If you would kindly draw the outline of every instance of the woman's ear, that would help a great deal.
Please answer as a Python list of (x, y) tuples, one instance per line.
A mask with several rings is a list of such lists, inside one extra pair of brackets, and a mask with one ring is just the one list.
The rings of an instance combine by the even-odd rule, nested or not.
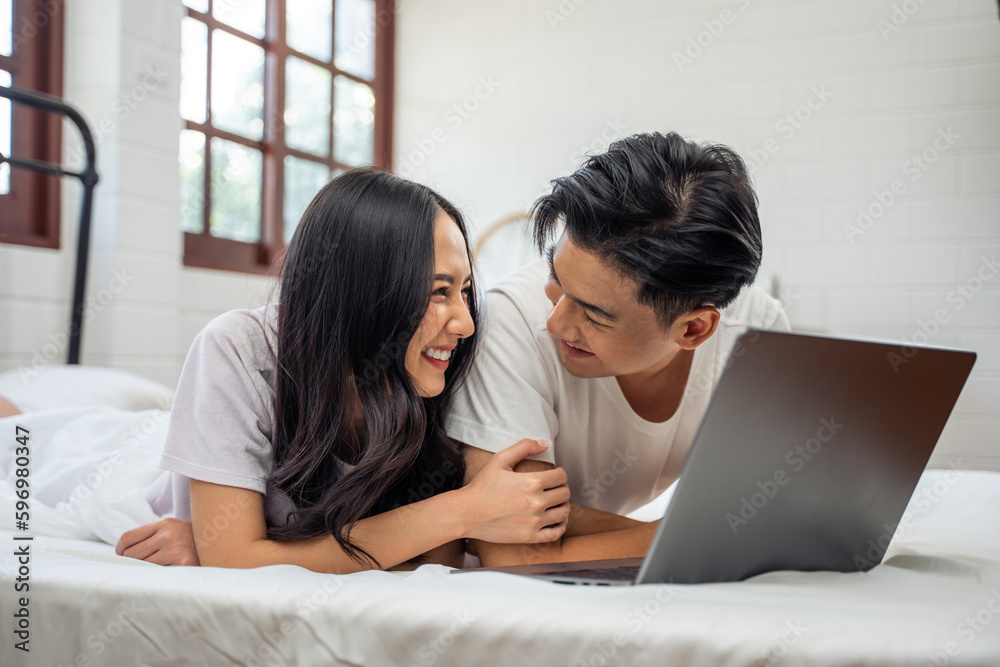
[(693, 350), (710, 338), (716, 330), (721, 317), (718, 309), (713, 306), (705, 306), (696, 309), (680, 317), (674, 325), (677, 343), (682, 349)]

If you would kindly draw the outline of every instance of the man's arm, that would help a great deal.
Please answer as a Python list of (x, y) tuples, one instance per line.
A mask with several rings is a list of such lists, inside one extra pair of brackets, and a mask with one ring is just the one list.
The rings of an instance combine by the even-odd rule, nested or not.
[[(497, 566), (536, 563), (558, 562), (644, 556), (653, 537), (658, 522), (646, 523), (570, 502), (570, 516), (566, 531), (561, 538), (553, 542), (532, 544), (498, 544), (474, 540), (472, 545), (483, 566)], [(492, 453), (464, 444), (463, 449), (466, 465), (466, 482), (472, 479), (491, 457)], [(513, 468), (517, 472), (534, 472), (554, 468), (550, 463), (525, 458)]]

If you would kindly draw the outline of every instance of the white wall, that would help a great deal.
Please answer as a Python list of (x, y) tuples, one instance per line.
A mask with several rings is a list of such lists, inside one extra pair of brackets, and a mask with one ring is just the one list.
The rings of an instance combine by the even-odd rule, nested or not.
[[(510, 212), (526, 208), (552, 178), (573, 171), (584, 151), (633, 132), (673, 129), (693, 138), (730, 144), (755, 166), (766, 252), (759, 280), (768, 288), (776, 278), (795, 327), (819, 332), (921, 342), (937, 314), (942, 321), (928, 344), (975, 349), (980, 357), (935, 455), (934, 463), (1000, 468), (1000, 276), (983, 261), (1000, 257), (1000, 23), (995, 0), (896, 0), (892, 1), (706, 0), (508, 0), (502, 3), (425, 0), (402, 4), (397, 29), (396, 168), (436, 187), (462, 207), (479, 230)], [(876, 217), (859, 221), (859, 209), (871, 209)], [(879, 198), (892, 202), (879, 218)], [(926, 152), (925, 169), (912, 160)], [(968, 297), (953, 291), (967, 284)]]
[[(571, 172), (585, 152), (631, 132), (675, 129), (691, 137), (728, 143), (746, 156), (768, 156), (756, 173), (767, 250), (760, 280), (766, 285), (777, 275), (794, 324), (802, 329), (903, 340), (912, 339), (939, 309), (948, 319), (929, 343), (975, 349), (981, 355), (935, 461), (1000, 467), (1000, 276), (990, 278), (969, 300), (951, 291), (973, 280), (985, 257), (1000, 256), (1000, 27), (994, 0), (896, 0), (895, 26), (892, 1), (694, 0), (509, 0), (499, 3), (422, 0), (401, 3), (397, 34), (396, 169), (433, 185), (464, 208), (477, 228), (529, 205), (553, 177)], [(97, 313), (84, 333), (83, 361), (127, 369), (173, 386), (194, 334), (218, 312), (267, 302), (272, 281), (254, 276), (182, 267), (178, 225), (177, 116), (181, 6), (179, 0), (78, 0), (68, 3), (65, 98), (79, 107), (99, 136), (99, 185), (94, 218), (94, 253), (87, 294)], [(66, 346), (58, 344), (68, 324), (78, 186), (67, 185), (64, 198), (63, 247), (57, 251), (0, 245), (0, 370), (36, 363), (63, 363)], [(902, 195), (852, 243), (845, 228), (898, 179)], [(933, 147), (938, 131), (950, 128), (959, 136), (915, 182), (906, 161)], [(688, 64), (676, 64), (691, 39), (707, 44)], [(815, 86), (833, 93), (828, 100), (805, 107)], [(797, 112), (810, 118), (794, 129), (784, 117)], [(112, 279), (116, 269), (132, 277), (123, 289)], [(879, 22), (896, 27), (883, 39)]]
[[(65, 4), (66, 45), (64, 98), (82, 112), (97, 140), (99, 184), (96, 190), (87, 296), (93, 317), (85, 326), (81, 356), (83, 363), (126, 369), (174, 386), (193, 336), (214, 316), (231, 308), (252, 307), (266, 302), (273, 281), (256, 276), (183, 267), (179, 218), (178, 129), (180, 22), (183, 11), (180, 0), (76, 0)], [(0, 244), (0, 370), (65, 363), (77, 230), (80, 187), (70, 181), (63, 190), (62, 245), (58, 251)], [(75, 128), (64, 126), (65, 163), (79, 167), (83, 162)]]

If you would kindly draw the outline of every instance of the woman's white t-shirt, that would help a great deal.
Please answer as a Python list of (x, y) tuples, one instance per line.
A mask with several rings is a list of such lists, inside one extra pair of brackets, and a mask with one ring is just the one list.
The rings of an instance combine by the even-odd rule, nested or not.
[(160, 467), (173, 473), (174, 515), (190, 520), (190, 498), (187, 488), (188, 478), (257, 491), (265, 496), (265, 518), (272, 525), (283, 525), (294, 508), (291, 498), (266, 481), (274, 464), (273, 448), (275, 387), (274, 380), (278, 304), (273, 303), (254, 309), (237, 309), (217, 316), (196, 336), (185, 360), (170, 415)]
[(541, 259), (514, 272), (490, 290), (485, 299), (484, 324), (477, 358), (468, 379), (458, 391), (446, 419), (446, 430), (451, 439), (495, 453), (523, 438), (545, 438), (554, 445), (537, 458), (565, 468), (573, 502), (618, 514), (626, 514), (654, 499), (676, 480), (714, 388), (738, 337), (748, 328), (790, 330), (789, 323), (780, 303), (758, 287), (746, 288), (722, 314), (716, 333), (695, 350), (685, 394), (675, 416), (659, 424), (643, 419), (632, 410), (614, 377), (583, 379), (570, 375), (558, 359), (556, 340), (546, 331), (546, 320), (552, 306), (542, 290), (550, 269)]

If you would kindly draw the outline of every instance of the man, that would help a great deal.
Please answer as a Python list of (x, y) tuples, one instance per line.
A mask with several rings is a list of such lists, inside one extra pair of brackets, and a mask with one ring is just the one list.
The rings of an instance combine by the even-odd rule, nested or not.
[(543, 545), (501, 545), (479, 542), (472, 545), (484, 565), (644, 556), (657, 523), (641, 523), (621, 516), (651, 501), (676, 480), (714, 387), (738, 336), (749, 327), (784, 330), (791, 328), (779, 302), (752, 285), (760, 265), (762, 246), (755, 196), (742, 160), (726, 146), (699, 146), (673, 133), (636, 135), (613, 143), (607, 152), (589, 159), (577, 173), (553, 181), (553, 191), (536, 201), (534, 237), (540, 251), (557, 236), (546, 257), (511, 274), (486, 294), (486, 322), (475, 367), (454, 401), (446, 425), (449, 436), (466, 445), (467, 481), (479, 471), (493, 453), (524, 437), (546, 439), (555, 443), (542, 456), (519, 463), (517, 471), (542, 470), (558, 465), (567, 471), (571, 493), (571, 518), (562, 539)]

